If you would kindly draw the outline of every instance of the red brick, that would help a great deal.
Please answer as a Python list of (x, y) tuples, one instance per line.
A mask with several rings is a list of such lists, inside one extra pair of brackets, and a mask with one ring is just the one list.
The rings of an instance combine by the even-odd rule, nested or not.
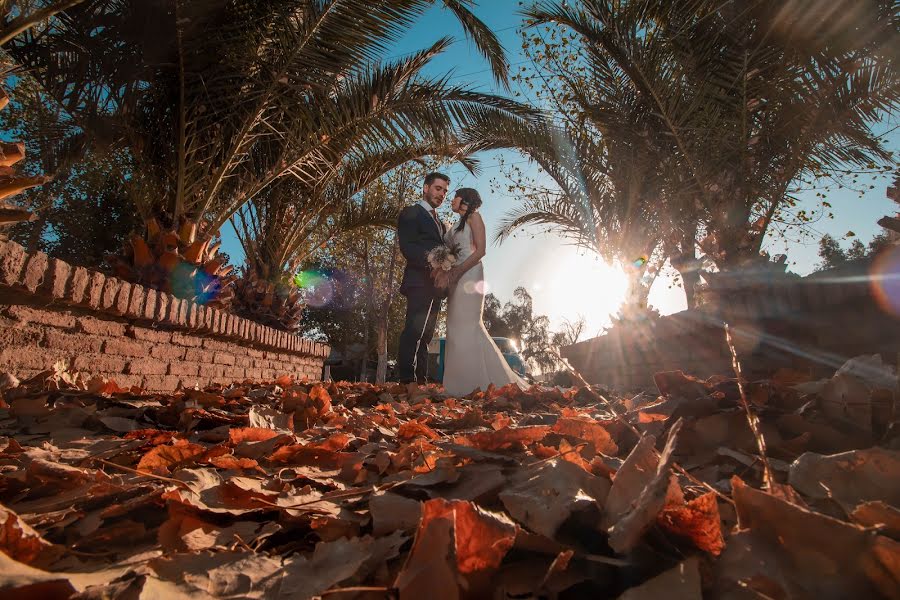
[(235, 366), (242, 367), (253, 367), (253, 359), (245, 356), (235, 356)]
[(104, 342), (104, 352), (112, 355), (136, 357), (145, 357), (149, 355), (147, 344), (125, 339), (111, 339)]
[(43, 288), (53, 299), (60, 300), (66, 298), (66, 291), (67, 285), (72, 274), (72, 267), (67, 263), (55, 258), (50, 259), (46, 277)]
[(90, 278), (90, 273), (84, 267), (74, 267), (65, 290), (65, 299), (69, 302), (75, 304), (81, 304), (85, 299), (85, 295)]
[(127, 333), (128, 336), (138, 340), (162, 344), (170, 343), (173, 333), (165, 331), (160, 331), (143, 327), (135, 327), (133, 326), (128, 328)]
[(277, 377), (276, 372), (272, 369), (263, 369), (262, 374), (261, 381), (268, 382), (273, 381)]
[(229, 352), (234, 350), (234, 345), (223, 341), (211, 338), (203, 338), (203, 346), (205, 349), (214, 350), (227, 351)]
[(100, 308), (107, 310), (114, 310), (117, 295), (122, 284), (120, 280), (114, 277), (107, 277), (104, 283), (100, 303)]
[(150, 375), (143, 378), (142, 386), (145, 390), (154, 391), (172, 391), (176, 390), (181, 382), (182, 378), (178, 376), (158, 375)]
[(177, 314), (177, 319), (176, 323), (181, 327), (187, 327), (187, 315), (190, 302), (186, 300), (182, 300), (179, 306)]
[(80, 353), (99, 352), (102, 345), (102, 339), (76, 334), (70, 334), (54, 331), (47, 331), (45, 341), (46, 346), (50, 348), (75, 353)]
[(134, 287), (131, 283), (123, 281), (120, 284), (113, 309), (116, 314), (122, 315), (126, 315), (128, 311), (132, 289)]
[(32, 347), (39, 346), (44, 338), (44, 328), (30, 327), (2, 326), (0, 329), (0, 348), (21, 347)]
[(21, 282), (27, 290), (33, 293), (38, 289), (45, 280), (49, 260), (47, 255), (42, 252), (36, 252), (30, 255), (26, 263)]
[(157, 290), (146, 288), (146, 295), (144, 304), (142, 310), (142, 318), (149, 320), (156, 320), (156, 312), (159, 293)]
[(125, 335), (126, 325), (122, 323), (97, 319), (93, 317), (84, 316), (77, 319), (77, 329), (82, 332), (92, 335), (98, 335), (116, 337), (120, 337)]
[(144, 315), (144, 305), (147, 295), (146, 290), (147, 289), (140, 285), (132, 285), (131, 296), (127, 308), (126, 313), (129, 317), (141, 319)]
[(200, 364), (188, 362), (174, 362), (168, 365), (168, 375), (191, 376), (198, 376)]
[(262, 369), (256, 368), (245, 368), (246, 375), (245, 376), (250, 379), (258, 381), (262, 379)]
[(134, 360), (129, 362), (126, 368), (126, 373), (138, 375), (164, 375), (168, 372), (169, 362), (145, 358), (144, 359)]
[(0, 249), (0, 284), (9, 286), (16, 285), (20, 280), (26, 261), (27, 255), (23, 247), (13, 242), (9, 241), (4, 243)]
[(167, 306), (164, 318), (162, 320), (173, 325), (178, 325), (178, 315), (182, 301), (181, 299), (177, 298), (170, 294), (169, 293)]
[(91, 308), (98, 310), (101, 306), (106, 277), (102, 273), (96, 272), (91, 272), (85, 294), (84, 302)]
[(108, 378), (120, 387), (127, 389), (134, 387), (143, 388), (143, 376), (137, 375), (114, 374)]
[(199, 304), (195, 304), (196, 309), (195, 311), (196, 315), (194, 320), (191, 326), (198, 331), (205, 331), (205, 323), (207, 307), (203, 305)]
[(122, 373), (127, 363), (126, 359), (121, 357), (83, 354), (74, 358), (73, 363), (74, 370), (83, 371), (89, 373)]
[(210, 351), (198, 348), (188, 348), (184, 356), (184, 360), (194, 362), (208, 364), (213, 362), (213, 353)]
[(172, 300), (172, 295), (164, 292), (159, 292), (155, 314), (155, 320), (159, 322), (166, 322), (170, 304)]
[(221, 365), (217, 365), (201, 364), (199, 367), (199, 375), (203, 377), (213, 377), (211, 378), (223, 377), (225, 372), (226, 367)]
[(69, 329), (74, 327), (76, 322), (75, 317), (66, 312), (59, 312), (51, 310), (44, 310), (18, 305), (14, 305), (7, 308), (6, 313), (9, 317), (25, 323), (32, 322), (56, 327)]
[(191, 302), (193, 303), (189, 303), (186, 316), (186, 326), (191, 329), (198, 329), (198, 316), (199, 304)]
[(245, 351), (246, 355), (253, 358), (264, 358), (264, 352), (262, 351), (251, 348), (246, 348)]
[(196, 336), (183, 334), (177, 332), (172, 334), (172, 343), (179, 345), (193, 347), (198, 347), (205, 343), (203, 339)]
[(168, 344), (160, 344), (162, 345), (153, 346), (150, 351), (150, 355), (155, 358), (166, 360), (180, 360), (184, 359), (186, 350), (185, 348)]
[(231, 354), (220, 352), (216, 352), (213, 356), (213, 363), (218, 364), (233, 366), (235, 363), (235, 357)]
[(8, 348), (0, 351), (0, 365), (3, 371), (12, 371), (14, 375), (20, 368), (44, 370), (51, 368), (58, 360), (65, 360), (63, 353), (57, 352), (51, 352), (46, 349), (36, 348)]
[(246, 377), (246, 372), (244, 368), (231, 366), (231, 367), (226, 367), (224, 377), (229, 378), (237, 380), (241, 380)]

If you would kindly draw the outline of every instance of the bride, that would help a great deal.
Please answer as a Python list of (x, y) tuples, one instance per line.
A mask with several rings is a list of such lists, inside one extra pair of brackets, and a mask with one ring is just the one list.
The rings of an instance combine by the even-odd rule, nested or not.
[(457, 224), (447, 234), (447, 242), (459, 244), (460, 252), (456, 264), (449, 273), (449, 284), (450, 292), (446, 327), (444, 386), (446, 394), (457, 396), (467, 395), (479, 388), (484, 391), (491, 384), (500, 387), (513, 382), (524, 389), (528, 384), (512, 370), (484, 327), (482, 319), (485, 291), (483, 267), (481, 261), (486, 252), (486, 234), (484, 222), (478, 210), (482, 203), (479, 193), (473, 188), (461, 188), (455, 194), (452, 201), (452, 210), (460, 216)]

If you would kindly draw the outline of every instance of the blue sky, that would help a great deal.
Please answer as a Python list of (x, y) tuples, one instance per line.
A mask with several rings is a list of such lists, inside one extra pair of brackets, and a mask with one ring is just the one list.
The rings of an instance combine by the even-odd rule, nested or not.
[[(592, 256), (566, 245), (555, 234), (518, 235), (500, 245), (490, 245), (484, 260), (487, 280), (491, 290), (502, 302), (510, 299), (515, 288), (522, 285), (533, 295), (535, 312), (548, 315), (555, 327), (565, 319), (574, 319), (581, 315), (587, 319), (586, 336), (594, 336), (608, 321), (608, 316), (619, 303), (624, 292), (624, 281), (621, 275)], [(889, 179), (870, 180), (862, 177), (857, 187), (866, 189), (864, 196), (844, 190), (826, 191), (835, 219), (815, 222), (811, 227), (815, 236), (804, 243), (769, 238), (766, 245), (771, 254), (787, 252), (792, 271), (802, 274), (810, 272), (817, 262), (817, 242), (820, 235), (828, 232), (840, 240), (850, 230), (865, 242), (881, 230), (875, 222), (883, 215), (896, 213), (898, 207), (884, 196)], [(493, 81), (487, 63), (467, 39), (453, 16), (439, 7), (428, 12), (388, 55), (399, 56), (427, 47), (442, 36), (449, 35), (457, 41), (431, 63), (428, 73), (436, 76), (452, 72), (452, 82), (469, 86), (480, 91), (504, 93)], [(445, 169), (452, 178), (451, 189), (465, 186), (478, 188), (484, 199), (483, 215), (488, 227), (489, 240), (505, 214), (516, 206), (519, 199), (501, 191), (493, 192), (490, 180), (503, 177), (499, 164), (501, 157), (507, 162), (529, 167), (524, 158), (515, 152), (487, 152), (480, 154), (481, 172), (477, 178), (458, 165)], [(482, 0), (475, 13), (494, 30), (506, 49), (512, 71), (530, 64), (523, 52), (518, 28), (521, 23), (519, 0)], [(651, 293), (650, 302), (666, 315), (684, 309), (683, 293), (665, 277), (659, 277)], [(224, 249), (238, 262), (242, 254), (229, 227), (223, 229)], [(821, 202), (814, 191), (802, 193), (803, 207), (813, 211)], [(890, 149), (900, 149), (900, 130), (888, 135)], [(898, 124), (896, 116), (879, 125), (879, 132), (887, 131)], [(513, 92), (521, 90), (513, 83)]]

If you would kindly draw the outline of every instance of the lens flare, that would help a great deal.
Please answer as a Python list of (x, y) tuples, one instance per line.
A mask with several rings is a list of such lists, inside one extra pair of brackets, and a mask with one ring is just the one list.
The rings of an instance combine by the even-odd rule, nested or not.
[(648, 257), (642, 255), (637, 258), (632, 262), (632, 266), (637, 269), (644, 267), (648, 261)]
[(306, 270), (295, 274), (292, 279), (295, 286), (301, 290), (307, 305), (316, 308), (322, 308), (332, 303), (335, 293), (335, 287), (333, 279), (331, 275), (323, 271)]
[(483, 281), (478, 281), (475, 285), (475, 290), (483, 295), (490, 293), (490, 287), (487, 281), (481, 280)]
[(881, 252), (874, 261), (870, 269), (870, 284), (872, 288), (873, 295), (883, 310), (895, 316), (900, 317), (900, 246), (896, 245)]

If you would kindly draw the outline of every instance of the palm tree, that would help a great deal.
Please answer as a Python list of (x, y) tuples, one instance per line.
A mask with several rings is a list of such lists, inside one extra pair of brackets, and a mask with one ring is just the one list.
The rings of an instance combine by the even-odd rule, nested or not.
[[(576, 124), (586, 123), (599, 139), (593, 145), (573, 144), (578, 165), (606, 163), (605, 180), (595, 187), (612, 186), (611, 202), (637, 202), (637, 207), (618, 209), (643, 221), (660, 225), (662, 255), (674, 258), (675, 265), (695, 265), (697, 241), (719, 269), (730, 269), (760, 260), (760, 248), (769, 225), (784, 210), (792, 181), (836, 168), (890, 159), (869, 125), (896, 106), (899, 91), (897, 71), (898, 21), (893, 1), (801, 4), (767, 0), (731, 4), (712, 0), (582, 0), (576, 3), (542, 2), (525, 12), (536, 26), (554, 23), (575, 34), (577, 58), (587, 77), (578, 80), (567, 72), (555, 72)], [(531, 221), (572, 223), (585, 199), (562, 186), (565, 202), (520, 211), (511, 224)], [(608, 228), (608, 212), (598, 209), (585, 217), (584, 231)], [(629, 171), (641, 181), (650, 180), (649, 194), (628, 194)], [(841, 5), (840, 27), (826, 17), (832, 5)]]
[[(147, 223), (147, 237), (133, 236), (128, 258), (129, 277), (159, 285), (158, 273), (171, 271), (174, 262), (195, 265), (214, 277), (220, 270), (209, 250), (210, 240), (238, 209), (285, 176), (303, 190), (317, 191), (357, 153), (383, 147), (383, 139), (391, 139), (393, 148), (438, 141), (453, 145), (453, 134), (471, 122), (534, 118), (534, 111), (510, 100), (449, 85), (445, 79), (425, 79), (418, 72), (450, 43), (447, 38), (406, 59), (383, 62), (384, 49), (439, 0), (87, 0), (62, 14), (54, 27), (12, 42), (8, 51), (35, 72), (40, 82), (97, 142), (127, 149), (136, 161), (131, 195)], [(507, 68), (501, 46), (489, 29), (470, 12), (470, 0), (440, 0), (457, 18), (490, 63), (496, 77), (505, 82)]]

